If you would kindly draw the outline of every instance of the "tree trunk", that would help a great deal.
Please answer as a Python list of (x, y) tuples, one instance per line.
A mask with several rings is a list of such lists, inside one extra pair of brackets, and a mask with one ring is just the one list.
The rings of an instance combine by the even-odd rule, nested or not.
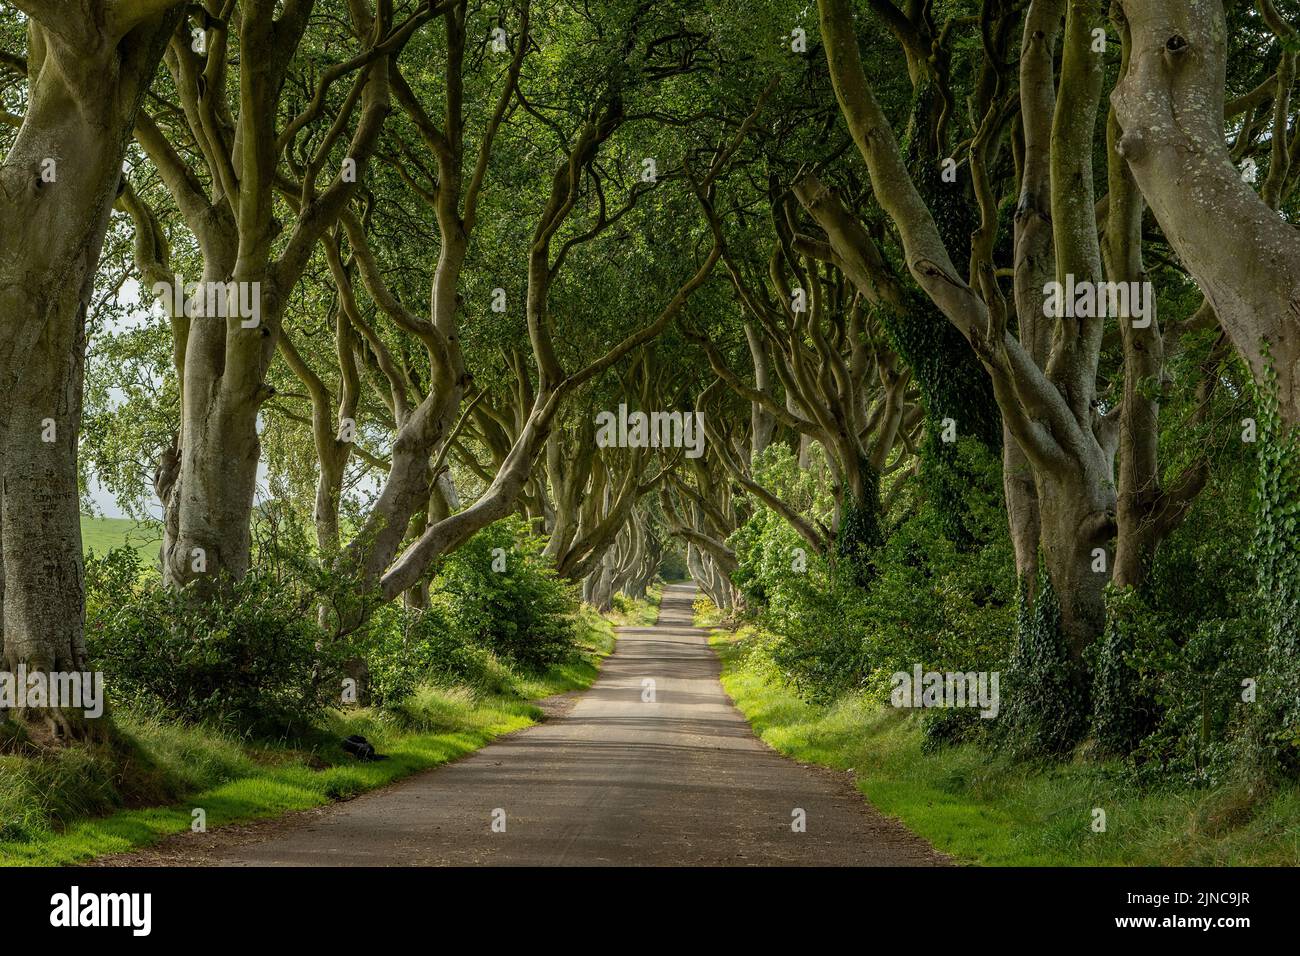
[(1039, 506), (1042, 559), (1060, 603), (1062, 631), (1073, 654), (1077, 657), (1102, 633), (1105, 619), (1104, 591), (1109, 578), (1111, 557), (1109, 542), (1114, 532), (1115, 491), (1108, 481), (1097, 481), (1098, 473), (1094, 471), (1092, 477), (1071, 473), (1058, 475), (1041, 470), (1037, 476), (1036, 488)]
[[(237, 326), (239, 321), (205, 317), (195, 319), (188, 349), (178, 477), (165, 496), (164, 507), (175, 516), (164, 521), (168, 530), (175, 529), (172, 539), (164, 542), (163, 579), (171, 586), (182, 587), (193, 582), (201, 596), (211, 595), (222, 580), (238, 581), (248, 572), (251, 559), (251, 519), (261, 447), (256, 428), (259, 409), (270, 393), (263, 381), (274, 343), (268, 327), (246, 330), (212, 329), (210, 324), (231, 322)], [(227, 366), (213, 353), (226, 354), (226, 335), (264, 335), (266, 345), (240, 355), (240, 363)], [(262, 321), (268, 320), (265, 298)]]
[(1041, 533), (1038, 496), (1033, 472), (1021, 448), (1009, 431), (1004, 428), (1003, 463), (1003, 484), (1010, 535), (1014, 549), (1017, 578), (1032, 596), (1038, 568)]
[(1117, 145), (1169, 242), (1198, 285), (1258, 382), (1262, 383), (1271, 360), (1277, 374), (1281, 415), (1288, 425), (1300, 424), (1300, 233), (1265, 203), (1233, 164), (1225, 145), (1224, 88), (1227, 39), (1222, 0), (1121, 0), (1132, 40), (1132, 63), (1111, 97), (1122, 135)]
[[(27, 366), (19, 386), (24, 400), (13, 409), (5, 451), (3, 481), (4, 628), (3, 669), (13, 674), (23, 664), (29, 673), (80, 672), (87, 666), (84, 633), (84, 589), (79, 507), (77, 456), (85, 349), (84, 304), (78, 309), (74, 326), (53, 319), (27, 357)], [(18, 715), (29, 727), (40, 744), (92, 736), (92, 731), (81, 711), (48, 709)]]
[[(752, 322), (747, 321), (744, 326), (745, 333), (754, 369), (755, 389), (769, 395), (771, 388), (769, 361), (765, 344), (760, 333)], [(776, 425), (775, 416), (759, 402), (751, 402), (751, 431), (749, 452), (751, 461), (765, 450), (772, 440)]]
[[(0, 657), (6, 670), (75, 671), (85, 667), (84, 610), (76, 445), (80, 421), (85, 322), (103, 240), (122, 177), (122, 162), (141, 98), (152, 79), (179, 14), (156, 2), (106, 8), (89, 2), (89, 8), (51, 13), (43, 7), (28, 15), (28, 111), (0, 170), (0, 451), (3, 480), (3, 558)], [(48, 709), (23, 715), (39, 742), (88, 737), (93, 731), (80, 712)]]

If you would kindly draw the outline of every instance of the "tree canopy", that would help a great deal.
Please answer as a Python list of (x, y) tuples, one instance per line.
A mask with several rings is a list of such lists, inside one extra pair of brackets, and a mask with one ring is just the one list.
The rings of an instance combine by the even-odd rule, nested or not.
[[(515, 515), (545, 562), (597, 607), (646, 588), (665, 561), (679, 561), (720, 609), (762, 618), (783, 640), (775, 659), (810, 692), (868, 687), (913, 661), (960, 670), (1010, 669), (1016, 744), (1061, 753), (1089, 736), (1127, 754), (1156, 734), (1174, 675), (1215, 673), (1214, 732), (1293, 767), (1298, 710), (1286, 688), (1296, 662), (1300, 276), (1296, 3), (1265, 0), (820, 0), (805, 7), (768, 0), (501, 0), (74, 0), (10, 0), (0, 7), (0, 347), (4, 664), (53, 671), (84, 667), (88, 653), (79, 517), (100, 487), (128, 514), (160, 524), (155, 587), (200, 608), (227, 608), (288, 549), (322, 635), (358, 656), (372, 620), (397, 605), (419, 612), (451, 556)], [(1260, 679), (1264, 703), (1245, 716), (1233, 704), (1240, 678)], [(93, 733), (64, 713), (37, 720), (55, 740)]]

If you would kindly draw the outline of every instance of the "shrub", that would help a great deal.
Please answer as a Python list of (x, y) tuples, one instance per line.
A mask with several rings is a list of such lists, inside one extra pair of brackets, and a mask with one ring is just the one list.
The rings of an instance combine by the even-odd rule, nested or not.
[[(1266, 602), (1261, 600), (1256, 568), (1249, 559), (1259, 506), (1257, 469), (1248, 448), (1234, 436), (1217, 458), (1212, 478), (1185, 520), (1155, 553), (1146, 585), (1138, 591), (1109, 593), (1106, 631), (1095, 652), (1093, 731), (1101, 751), (1126, 755), (1139, 780), (1161, 781), (1175, 776), (1185, 783), (1208, 785), (1234, 778), (1240, 769), (1262, 756), (1252, 745), (1251, 727), (1277, 726), (1268, 716)], [(1254, 704), (1243, 701), (1244, 679), (1257, 678), (1260, 698)], [(1245, 408), (1224, 416), (1231, 422), (1249, 411)]]
[(440, 606), (449, 630), (525, 669), (540, 670), (572, 656), (576, 647), (575, 614), (579, 605), (573, 588), (561, 579), (542, 555), (543, 542), (530, 532), (525, 520), (510, 517), (482, 530), (446, 559), (431, 587), (431, 602)]
[(369, 675), (371, 700), (376, 705), (390, 707), (410, 696), (422, 683), (460, 683), (491, 690), (497, 689), (500, 666), (489, 650), (473, 642), (469, 636), (454, 626), (446, 601), (436, 596), (430, 608), (411, 611), (393, 603), (380, 608), (370, 621), (361, 641)]
[(933, 753), (944, 747), (982, 740), (987, 730), (989, 722), (981, 718), (978, 711), (968, 708), (944, 708), (928, 710), (923, 716), (921, 723), (923, 753)]
[[(963, 442), (956, 454), (969, 478), (962, 521), (969, 535), (959, 546), (947, 533), (946, 503), (909, 501), (882, 545), (860, 549), (849, 568), (841, 555), (832, 560), (817, 556), (783, 518), (760, 505), (729, 541), (740, 563), (735, 578), (759, 624), (780, 638), (769, 648), (772, 660), (807, 699), (826, 700), (852, 690), (864, 690), (883, 699), (888, 695), (889, 675), (921, 664), (927, 670), (994, 670), (1006, 659), (1015, 606), (1013, 557), (1001, 504), (1000, 470), (996, 459), (974, 442)], [(809, 469), (800, 469), (790, 449), (780, 444), (770, 446), (756, 462), (757, 479), (808, 517), (828, 524), (833, 500), (816, 458)], [(799, 548), (805, 560), (794, 561)]]
[(413, 611), (393, 603), (377, 607), (360, 629), (340, 637), (315, 624), (318, 607), (354, 609), (341, 594), (355, 588), (323, 567), (281, 529), (277, 540), (260, 549), (259, 567), (210, 603), (164, 588), (156, 575), (142, 575), (138, 553), (126, 547), (87, 562), (87, 643), (94, 666), (105, 671), (114, 701), (188, 721), (216, 721), (262, 735), (305, 729), (328, 705), (341, 703), (341, 678), (361, 663), (371, 703), (396, 705), (423, 684), (465, 684), (496, 692), (508, 683), (507, 664), (538, 671), (575, 653), (577, 596), (541, 555), (542, 544), (522, 520), (510, 519), (489, 526), (444, 560), (431, 586), (428, 608)]
[(93, 666), (105, 672), (113, 699), (186, 720), (223, 722), (239, 730), (263, 734), (278, 734), (307, 726), (329, 703), (339, 700), (339, 644), (325, 641), (323, 632), (313, 623), (310, 598), (296, 595), (254, 571), (228, 589), (220, 600), (200, 603), (189, 592), (166, 589), (156, 580), (131, 580), (131, 558), (118, 550), (98, 561), (88, 562), (87, 645)]

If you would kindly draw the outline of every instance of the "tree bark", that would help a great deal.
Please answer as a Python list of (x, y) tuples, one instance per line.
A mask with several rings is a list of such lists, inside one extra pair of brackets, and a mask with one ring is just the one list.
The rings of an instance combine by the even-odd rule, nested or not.
[[(151, 81), (179, 14), (163, 1), (111, 5), (85, 0), (67, 11), (19, 2), (28, 19), (28, 103), (22, 123), (0, 170), (0, 378), (0, 471), (3, 475), (3, 536), (0, 658), (6, 671), (24, 664), (29, 672), (74, 671), (85, 669), (84, 612), (77, 462), (86, 317), (105, 232), (122, 180), (122, 163), (140, 101)], [(80, 739), (96, 733), (79, 712), (48, 709), (20, 714), (41, 743)]]
[(1259, 196), (1233, 164), (1225, 144), (1224, 92), (1227, 40), (1222, 0), (1121, 0), (1132, 38), (1132, 63), (1111, 97), (1122, 134), (1117, 145), (1168, 240), (1194, 279), (1258, 382), (1263, 382), (1270, 362), (1277, 372), (1280, 412), (1287, 425), (1300, 424), (1300, 234)]

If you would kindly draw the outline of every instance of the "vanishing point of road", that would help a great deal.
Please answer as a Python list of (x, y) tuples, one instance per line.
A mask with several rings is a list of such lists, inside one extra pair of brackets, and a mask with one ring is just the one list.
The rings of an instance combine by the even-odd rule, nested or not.
[[(185, 838), (137, 855), (135, 862), (242, 866), (613, 865), (819, 865), (896, 866), (943, 865), (948, 860), (900, 824), (881, 815), (862, 799), (849, 774), (806, 766), (782, 757), (758, 739), (719, 685), (719, 664), (702, 630), (692, 626), (693, 585), (667, 586), (655, 626), (620, 628), (615, 652), (605, 660), (597, 681), (562, 715), (503, 737), (463, 759), (325, 809), (247, 828), (241, 838), (223, 839), (213, 830), (205, 848)], [(793, 827), (801, 810), (805, 828)]]

